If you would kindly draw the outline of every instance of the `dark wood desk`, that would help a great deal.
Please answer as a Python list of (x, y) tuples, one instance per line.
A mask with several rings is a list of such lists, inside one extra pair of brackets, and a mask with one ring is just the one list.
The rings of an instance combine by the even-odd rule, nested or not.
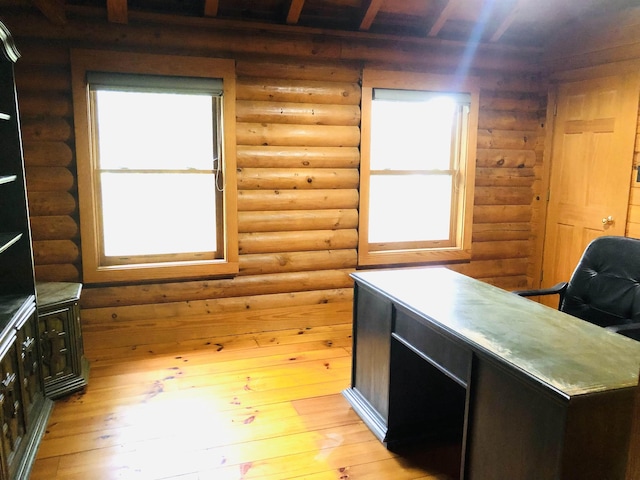
[(500, 289), (443, 268), (414, 268), (355, 273), (353, 370), (351, 387), (343, 392), (348, 401), (379, 439), (392, 447), (403, 442), (429, 439), (461, 441), (461, 478), (476, 480), (624, 479), (634, 396), (637, 388), (640, 363), (640, 343)]

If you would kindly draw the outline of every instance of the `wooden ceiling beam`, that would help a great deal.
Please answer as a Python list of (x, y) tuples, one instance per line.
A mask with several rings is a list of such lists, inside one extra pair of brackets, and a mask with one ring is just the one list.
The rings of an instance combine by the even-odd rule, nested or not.
[(366, 9), (362, 20), (359, 29), (361, 31), (365, 31), (369, 30), (382, 4), (384, 0), (369, 0), (369, 3)]
[(204, 15), (208, 17), (216, 17), (218, 14), (219, 4), (219, 0), (205, 0), (204, 5)]
[(298, 23), (304, 4), (305, 0), (291, 0), (290, 6), (287, 14), (286, 21), (287, 25), (294, 25)]
[(518, 0), (511, 9), (497, 28), (491, 37), (489, 41), (494, 43), (499, 41), (506, 31), (510, 28), (514, 21), (517, 17), (522, 7), (526, 0)]
[(444, 25), (449, 19), (451, 15), (460, 2), (460, 0), (448, 0), (442, 7), (435, 21), (430, 28), (428, 34), (429, 37), (436, 37)]
[(32, 0), (33, 5), (40, 10), (41, 13), (52, 23), (58, 25), (66, 24), (66, 18), (64, 0)]
[(128, 9), (127, 0), (107, 0), (107, 13), (108, 21), (113, 23), (117, 23), (124, 24), (128, 23)]

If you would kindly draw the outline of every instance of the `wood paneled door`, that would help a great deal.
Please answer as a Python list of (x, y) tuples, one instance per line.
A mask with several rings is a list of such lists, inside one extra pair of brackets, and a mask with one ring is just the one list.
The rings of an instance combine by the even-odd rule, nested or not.
[(635, 73), (560, 83), (557, 87), (555, 120), (552, 143), (549, 201), (547, 215), (543, 260), (542, 286), (547, 287), (569, 278), (587, 244), (594, 238), (604, 235), (624, 235), (627, 213), (638, 107), (640, 76)]

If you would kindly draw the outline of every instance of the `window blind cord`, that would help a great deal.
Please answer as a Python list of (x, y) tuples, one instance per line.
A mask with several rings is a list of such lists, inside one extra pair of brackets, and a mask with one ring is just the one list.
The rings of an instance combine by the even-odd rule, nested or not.
[(218, 192), (223, 192), (225, 187), (225, 183), (223, 174), (222, 169), (222, 162), (220, 158), (214, 158), (214, 162), (215, 170), (214, 168), (215, 187)]
[(222, 157), (223, 155), (223, 139), (221, 133), (220, 126), (223, 122), (223, 117), (221, 97), (214, 97), (214, 104), (215, 108), (214, 112), (215, 118), (214, 118), (216, 126), (214, 132), (214, 144), (216, 155), (214, 158), (214, 167), (215, 187), (217, 191), (224, 192), (226, 181), (224, 177), (222, 165), (223, 161)]

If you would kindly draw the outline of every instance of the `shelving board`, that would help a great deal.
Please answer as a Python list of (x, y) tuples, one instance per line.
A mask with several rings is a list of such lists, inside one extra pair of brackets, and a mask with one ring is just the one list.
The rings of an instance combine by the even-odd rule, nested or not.
[(3, 184), (12, 182), (16, 180), (17, 176), (15, 175), (0, 175), (0, 184)]
[(18, 241), (22, 237), (22, 233), (0, 233), (0, 253), (1, 253), (8, 249), (12, 245)]

